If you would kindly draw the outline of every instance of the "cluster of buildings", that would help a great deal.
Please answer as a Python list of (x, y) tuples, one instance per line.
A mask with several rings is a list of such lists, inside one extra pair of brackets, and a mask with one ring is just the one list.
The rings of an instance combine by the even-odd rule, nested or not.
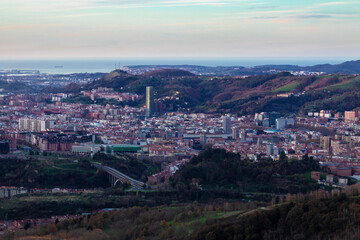
[(26, 118), (20, 118), (19, 121), (19, 130), (22, 131), (41, 132), (48, 131), (46, 130), (53, 129), (55, 125), (55, 121), (53, 120), (46, 119)]
[(182, 159), (184, 160), (175, 161), (168, 164), (163, 171), (160, 172), (152, 175), (148, 177), (148, 183), (153, 184), (158, 184), (162, 183), (167, 182), (172, 175), (178, 171), (181, 166), (185, 164), (190, 160), (188, 159)]
[(1, 70), (0, 68), (0, 80), (8, 82), (17, 82), (18, 84), (22, 84), (32, 86), (32, 88), (39, 89), (39, 90), (45, 87), (59, 87), (66, 86), (69, 84), (85, 84), (90, 83), (103, 77), (107, 73), (81, 73), (65, 74), (67, 75), (61, 74), (49, 74), (41, 73), (37, 70), (19, 70), (15, 69)]
[(0, 199), (3, 198), (10, 198), (16, 195), (23, 194), (27, 193), (27, 189), (26, 188), (12, 187), (1, 186), (0, 189)]
[(73, 94), (63, 93), (51, 93), (50, 95), (52, 103), (53, 102), (62, 102), (63, 100), (68, 98), (69, 97), (73, 96)]
[(311, 179), (312, 179), (319, 182), (320, 183), (328, 186), (339, 187), (343, 187), (347, 185), (348, 183), (348, 178), (344, 177), (341, 177), (344, 175), (339, 175), (340, 177), (336, 177), (332, 174), (327, 174), (325, 175), (325, 179), (321, 179), (321, 172), (317, 171), (312, 171), (311, 174)]
[[(313, 111), (308, 112), (308, 116), (311, 117), (328, 118), (330, 118), (334, 116), (332, 115), (331, 111), (327, 110), (322, 110), (318, 112), (311, 112)], [(336, 118), (337, 118), (341, 117), (341, 113), (336, 113), (334, 117)]]
[(294, 115), (287, 117), (282, 117), (282, 114), (278, 112), (274, 112), (266, 113), (268, 112), (263, 112), (261, 113), (256, 113), (254, 118), (257, 125), (260, 126), (266, 127), (275, 128), (279, 130), (284, 129), (288, 127), (293, 127), (295, 123), (295, 117)]
[[(9, 148), (9, 151), (15, 150), (17, 143), (26, 143), (36, 151), (42, 151), (74, 155), (90, 155), (100, 151), (108, 153), (121, 152), (126, 152), (140, 159), (146, 159), (158, 162), (165, 162), (169, 163), (188, 159), (198, 154), (200, 150), (208, 148), (223, 148), (230, 152), (239, 153), (242, 157), (256, 160), (266, 156), (277, 160), (282, 151), (290, 158), (300, 159), (305, 154), (326, 162), (356, 162), (360, 157), (360, 135), (358, 113), (354, 111), (348, 111), (342, 114), (325, 110), (309, 113), (307, 117), (299, 117), (295, 115), (283, 115), (278, 112), (264, 112), (246, 116), (175, 112), (167, 112), (161, 111), (154, 96), (154, 87), (148, 86), (145, 90), (145, 107), (137, 107), (106, 105), (72, 103), (47, 101), (51, 95), (16, 94), (4, 97), (0, 102), (0, 147)], [(112, 91), (112, 89), (100, 88), (95, 92), (100, 93)], [(154, 179), (166, 179), (165, 175), (154, 176)]]
[[(13, 140), (22, 140), (32, 144), (43, 151), (66, 152), (70, 154), (87, 154), (95, 151), (92, 146), (92, 134), (101, 142), (95, 147), (100, 150), (115, 144), (124, 144), (140, 146), (141, 150), (136, 152), (143, 157), (145, 153), (151, 156), (162, 157), (177, 156), (176, 159), (197, 154), (197, 150), (205, 147), (224, 148), (230, 151), (239, 153), (247, 157), (256, 159), (258, 155), (267, 155), (276, 159), (281, 151), (293, 157), (300, 157), (304, 154), (313, 154), (316, 158), (340, 156), (344, 152), (355, 158), (359, 155), (357, 148), (359, 141), (353, 122), (344, 121), (340, 119), (328, 118), (329, 111), (320, 111), (320, 117), (304, 118), (299, 118), (293, 115), (283, 117), (279, 112), (260, 113), (253, 116), (246, 116), (238, 117), (234, 115), (222, 116), (218, 114), (189, 114), (178, 112), (171, 112), (163, 114), (156, 114), (155, 109), (154, 91), (152, 87), (146, 87), (146, 106), (139, 108), (108, 105), (104, 107), (96, 104), (88, 105), (62, 102), (42, 104), (44, 102), (34, 102), (34, 107), (12, 106), (0, 106), (0, 111), (4, 119), (2, 128)], [(327, 136), (316, 128), (324, 128), (336, 131), (337, 135)], [(26, 97), (20, 96), (21, 101), (27, 101)], [(12, 96), (13, 101), (17, 98)], [(348, 152), (349, 148), (354, 149)]]
[(143, 97), (141, 96), (136, 94), (130, 93), (123, 93), (115, 92), (113, 88), (99, 87), (99, 88), (91, 90), (92, 91), (84, 91), (82, 92), (84, 96), (87, 96), (91, 98), (91, 100), (95, 101), (95, 100), (100, 98), (103, 99), (112, 99), (123, 102), (130, 101), (136, 101)]
[(319, 76), (325, 74), (325, 72), (320, 72), (304, 71), (290, 71), (291, 74), (297, 76)]

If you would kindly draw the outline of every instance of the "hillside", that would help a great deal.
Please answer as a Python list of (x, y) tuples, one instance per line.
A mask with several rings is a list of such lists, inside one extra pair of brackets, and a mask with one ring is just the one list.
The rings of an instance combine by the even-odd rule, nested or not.
[[(48, 156), (45, 158), (38, 155), (33, 155), (28, 160), (16, 159), (0, 159), (0, 186), (11, 186), (31, 188), (53, 188), (57, 187), (64, 188), (94, 188), (101, 187), (105, 188), (110, 186), (107, 175), (93, 167), (88, 159), (76, 158), (63, 159), (55, 156)], [(97, 154), (93, 157), (95, 161), (114, 168), (136, 179), (146, 181), (148, 175), (150, 175), (160, 170), (160, 166), (132, 158), (126, 155), (116, 156), (101, 154)]]
[(168, 78), (185, 77), (195, 76), (195, 74), (191, 73), (190, 72), (176, 69), (163, 69), (161, 70), (150, 71), (141, 75), (146, 77), (148, 76), (153, 77)]
[(332, 65), (328, 64), (317, 65), (309, 67), (305, 67), (302, 69), (308, 69), (311, 71), (325, 72), (329, 74), (333, 73), (352, 74), (360, 74), (360, 60), (356, 60), (358, 61), (349, 61), (339, 64)]
[(42, 88), (42, 92), (47, 93), (77, 93), (81, 91), (82, 90), (81, 85), (75, 83), (71, 83), (61, 88), (51, 87), (45, 87), (43, 90)]
[(146, 239), (165, 239), (212, 240), (261, 240), (282, 239), (286, 240), (299, 239), (307, 239), (311, 240), (320, 239), (356, 239), (360, 232), (359, 224), (360, 214), (360, 201), (358, 197), (342, 195), (323, 199), (310, 198), (301, 201), (280, 203), (272, 206), (262, 203), (225, 202), (202, 205), (195, 203), (177, 206), (141, 207), (123, 208), (117, 211), (104, 212), (76, 219), (70, 219), (40, 227), (36, 230), (30, 229), (14, 233), (10, 232), (0, 237), (4, 239), (10, 239), (16, 237), (24, 237), (21, 239), (30, 239), (41, 236), (45, 239)]
[(235, 215), (231, 217), (216, 220), (191, 235), (190, 239), (217, 239), (221, 240), (244, 239), (342, 239), (356, 239), (360, 232), (359, 226), (360, 208), (360, 202), (358, 198), (347, 198), (345, 195), (331, 199), (313, 200), (308, 200), (303, 202), (283, 204), (277, 207), (254, 211), (252, 213)]
[[(85, 89), (90, 89), (100, 87), (111, 87), (120, 92), (133, 92), (144, 96), (146, 86), (153, 86), (155, 90), (155, 98), (174, 97), (171, 99), (167, 98), (166, 103), (172, 103), (177, 109), (188, 109), (193, 112), (216, 113), (214, 112), (227, 113), (231, 113), (248, 114), (265, 111), (296, 112), (306, 112), (310, 110), (316, 110), (327, 109), (337, 111), (341, 111), (350, 110), (360, 105), (360, 77), (356, 75), (332, 75), (310, 76), (294, 76), (286, 72), (270, 75), (255, 76), (243, 78), (237, 77), (209, 77), (197, 76), (187, 72), (176, 70), (164, 70), (147, 73), (143, 75), (131, 75), (123, 71), (117, 70), (107, 75), (100, 80), (94, 82), (83, 87)], [(290, 97), (282, 97), (277, 95), (283, 93), (287, 93)], [(143, 105), (145, 100), (138, 103), (139, 106)]]
[(214, 67), (210, 66), (188, 65), (134, 65), (125, 67), (130, 73), (141, 74), (156, 70), (167, 69), (176, 69), (188, 71), (199, 75), (206, 76), (233, 76), (246, 75), (250, 76), (261, 75), (265, 75), (274, 70), (279, 71), (300, 71), (319, 72), (323, 72), (326, 74), (360, 74), (360, 60), (355, 61), (349, 61), (338, 64), (321, 64), (310, 66), (286, 65), (260, 65), (251, 67), (235, 66), (218, 66)]
[(109, 185), (106, 175), (100, 172), (97, 172), (95, 168), (91, 166), (90, 161), (82, 159), (77, 162), (72, 161), (71, 159), (67, 160), (60, 160), (55, 158), (44, 160), (37, 160), (35, 157), (28, 160), (14, 159), (0, 159), (0, 186), (11, 186), (31, 188), (53, 188), (57, 187), (64, 188), (85, 188), (108, 187)]
[(20, 83), (16, 81), (14, 82), (9, 82), (4, 79), (5, 80), (1, 80), (0, 78), (0, 89), (4, 89), (3, 90), (5, 93), (10, 92), (30, 92), (34, 90), (33, 88), (25, 84)]
[(113, 88), (116, 90), (120, 91), (124, 87), (129, 84), (130, 84), (138, 79), (136, 76), (132, 75), (120, 70), (116, 70), (106, 75), (102, 78), (99, 80), (95, 81), (92, 83), (84, 86), (84, 89), (90, 89), (94, 88), (103, 87)]
[(212, 190), (227, 189), (238, 190), (244, 192), (293, 193), (304, 192), (320, 188), (318, 184), (310, 180), (304, 179), (304, 174), (308, 172), (320, 169), (318, 162), (306, 156), (304, 156), (302, 161), (290, 161), (284, 160), (275, 162), (271, 160), (264, 159), (258, 162), (252, 162), (247, 159), (242, 160), (238, 154), (230, 153), (222, 149), (211, 149), (203, 152), (197, 157), (192, 158), (190, 162), (177, 171), (172, 179), (172, 184), (176, 189), (191, 190), (199, 188), (205, 190)]

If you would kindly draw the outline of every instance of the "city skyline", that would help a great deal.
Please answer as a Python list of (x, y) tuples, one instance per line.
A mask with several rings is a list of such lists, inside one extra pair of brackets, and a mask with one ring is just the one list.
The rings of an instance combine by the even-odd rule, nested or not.
[(198, 0), (194, 1), (182, 0), (119, 1), (105, 0), (46, 1), (42, 0), (30, 1), (21, 0), (3, 1), (0, 11), (0, 50), (4, 59), (35, 58), (125, 57), (217, 57), (221, 58), (234, 57), (335, 57), (346, 57), (355, 58), (360, 55), (360, 51), (357, 45), (360, 39), (360, 30), (357, 25), (360, 19), (360, 1), (330, 1), (326, 0), (314, 1), (240, 1)]

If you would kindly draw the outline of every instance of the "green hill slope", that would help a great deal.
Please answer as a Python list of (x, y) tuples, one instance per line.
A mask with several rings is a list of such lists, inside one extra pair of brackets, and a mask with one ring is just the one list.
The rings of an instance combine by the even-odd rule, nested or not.
[[(360, 88), (359, 76), (353, 75), (333, 75), (311, 76), (295, 76), (285, 72), (271, 75), (253, 76), (244, 78), (236, 77), (207, 77), (197, 76), (191, 73), (185, 71), (169, 69), (164, 69), (140, 75), (131, 75), (123, 71), (118, 70), (110, 73), (101, 79), (90, 84), (83, 86), (83, 89), (91, 89), (99, 87), (110, 87), (120, 92), (131, 92), (144, 95), (146, 86), (153, 86), (155, 91), (155, 98), (161, 99), (166, 97), (166, 103), (172, 103), (176, 109), (189, 109), (194, 112), (216, 113), (214, 112), (248, 114), (264, 111), (297, 112), (305, 112), (309, 110), (316, 110), (327, 109), (337, 111), (341, 111), (350, 110), (359, 106), (360, 102), (355, 96), (359, 96)], [(288, 93), (292, 96), (286, 98), (278, 96), (279, 93)], [(339, 104), (339, 99), (343, 99), (348, 100), (347, 104)], [(142, 106), (145, 102), (144, 97), (137, 105)]]

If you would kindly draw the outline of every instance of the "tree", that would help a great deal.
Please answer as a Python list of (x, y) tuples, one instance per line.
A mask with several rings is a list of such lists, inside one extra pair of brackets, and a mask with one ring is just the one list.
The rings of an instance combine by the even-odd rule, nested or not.
[(215, 240), (216, 238), (216, 236), (214, 232), (208, 232), (206, 235), (205, 239), (208, 240)]
[(287, 161), (288, 159), (284, 151), (283, 150), (281, 151), (280, 152), (279, 160), (282, 161)]

